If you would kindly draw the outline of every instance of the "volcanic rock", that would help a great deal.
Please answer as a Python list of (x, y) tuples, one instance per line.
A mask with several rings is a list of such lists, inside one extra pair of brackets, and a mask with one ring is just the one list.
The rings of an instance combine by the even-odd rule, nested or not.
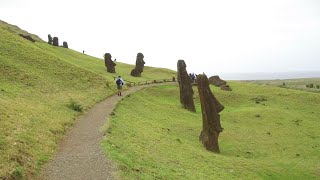
[(18, 34), (20, 35), (20, 36), (32, 42), (35, 42), (35, 40), (29, 35)]

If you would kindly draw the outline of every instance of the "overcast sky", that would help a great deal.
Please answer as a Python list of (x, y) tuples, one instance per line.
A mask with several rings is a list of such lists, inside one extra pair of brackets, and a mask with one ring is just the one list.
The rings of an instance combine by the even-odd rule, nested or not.
[(106, 51), (119, 61), (131, 64), (135, 63), (136, 53), (143, 52), (147, 66), (165, 67), (176, 70), (176, 64), (179, 59), (185, 60), (189, 72), (212, 74), (226, 72), (275, 72), (298, 71), (320, 71), (320, 0), (199, 0), (190, 1), (186, 0), (116, 0), (112, 1), (104, 0), (27, 0), (0, 0), (0, 19), (16, 25), (32, 33), (39, 35), (46, 42), (48, 34), (59, 37), (59, 42), (67, 41), (70, 48), (101, 58)]

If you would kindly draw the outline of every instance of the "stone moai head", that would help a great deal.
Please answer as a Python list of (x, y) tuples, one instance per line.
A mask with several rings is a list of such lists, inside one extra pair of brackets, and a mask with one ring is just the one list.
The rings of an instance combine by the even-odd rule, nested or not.
[(115, 73), (115, 68), (116, 64), (113, 62), (111, 58), (112, 58), (111, 54), (109, 53), (105, 53), (104, 57), (105, 61), (105, 65), (107, 68), (107, 72), (114, 73)]
[(112, 57), (110, 53), (105, 53), (104, 58), (105, 60), (109, 60), (110, 58), (110, 61)]
[(131, 71), (131, 75), (135, 77), (140, 77), (142, 72), (143, 72), (145, 61), (143, 60), (144, 56), (142, 53), (138, 53), (137, 56), (136, 60), (136, 64), (135, 68)]
[(63, 47), (66, 48), (68, 48), (68, 43), (64, 41), (63, 43)]
[(51, 35), (49, 33), (48, 35), (48, 44), (52, 45), (53, 40)]
[(183, 108), (187, 109), (187, 110), (195, 112), (196, 111), (193, 99), (193, 91), (190, 78), (186, 70), (186, 63), (183, 61), (185, 60), (178, 60), (177, 65), (178, 73), (177, 71), (179, 87), (180, 91), (180, 102)]
[(58, 37), (54, 37), (53, 40), (53, 45), (55, 46), (59, 46), (59, 44)]

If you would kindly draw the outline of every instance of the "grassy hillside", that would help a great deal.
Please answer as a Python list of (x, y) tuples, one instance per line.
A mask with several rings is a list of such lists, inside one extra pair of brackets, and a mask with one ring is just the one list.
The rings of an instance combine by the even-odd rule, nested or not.
[[(320, 129), (319, 125), (320, 113), (320, 94), (268, 86), (264, 86), (247, 83), (230, 82), (233, 91), (227, 92), (211, 87), (218, 100), (225, 106), (225, 110), (221, 113), (221, 123), (224, 130), (221, 134), (219, 140), (221, 154), (216, 154), (205, 150), (198, 138), (202, 127), (201, 111), (196, 88), (195, 89), (196, 113), (189, 112), (181, 108), (179, 102), (179, 91), (177, 86), (164, 86), (145, 89), (126, 98), (118, 105), (106, 131), (107, 136), (103, 143), (106, 153), (118, 164), (121, 176), (125, 179), (320, 179)], [(258, 101), (263, 99), (267, 101)]]
[[(59, 141), (68, 128), (73, 124), (76, 117), (82, 113), (81, 109), (85, 110), (93, 105), (97, 102), (113, 94), (116, 89), (113, 80), (114, 74), (105, 72), (104, 62), (100, 59), (88, 56), (69, 49), (51, 46), (39, 39), (35, 35), (29, 34), (38, 41), (33, 43), (19, 36), (18, 33), (30, 34), (16, 27), (0, 21), (0, 126), (0, 179), (13, 178), (31, 178), (37, 171), (55, 152)], [(173, 72), (169, 70), (146, 67), (143, 77), (135, 79), (129, 77), (129, 73), (130, 65), (118, 63), (117, 70), (126, 79), (137, 81), (155, 78), (159, 79), (170, 78)], [(111, 90), (106, 84), (110, 82), (112, 83)]]
[[(286, 88), (302, 90), (314, 92), (320, 92), (320, 78), (306, 78), (302, 79), (294, 79), (276, 80), (264, 80), (250, 81), (257, 84), (268, 85), (276, 86)], [(309, 88), (306, 86), (310, 84), (313, 84), (314, 86), (313, 88)]]

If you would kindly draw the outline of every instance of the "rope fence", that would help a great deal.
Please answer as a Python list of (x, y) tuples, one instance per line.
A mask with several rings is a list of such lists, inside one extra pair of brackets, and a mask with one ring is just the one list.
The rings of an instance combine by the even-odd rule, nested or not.
[[(127, 80), (126, 79), (125, 84), (129, 87), (143, 85), (157, 83), (173, 82), (177, 82), (176, 81), (175, 79), (157, 79), (155, 80), (148, 80), (136, 82), (132, 82)], [(118, 77), (113, 77), (114, 79), (114, 80)]]

